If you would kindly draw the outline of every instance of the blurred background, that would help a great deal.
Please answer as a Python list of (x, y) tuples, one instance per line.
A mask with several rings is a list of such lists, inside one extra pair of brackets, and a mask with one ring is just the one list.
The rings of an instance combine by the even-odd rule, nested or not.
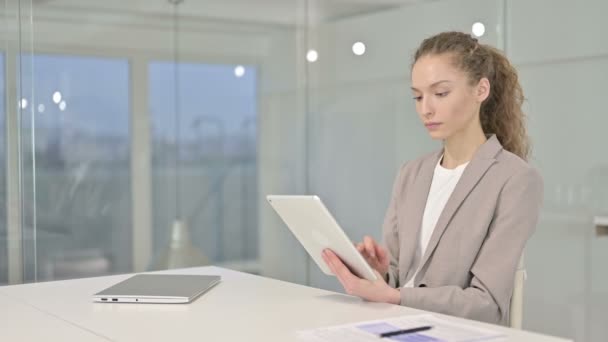
[(595, 226), (594, 219), (608, 216), (608, 165), (605, 93), (608, 76), (607, 2), (602, 0), (255, 0), (77, 0), (0, 0), (0, 285), (84, 277), (210, 264), (341, 292), (337, 280), (323, 275), (265, 201), (266, 194), (319, 194), (353, 241), (370, 234), (378, 239), (393, 180), (400, 164), (439, 147), (419, 123), (409, 89), (412, 54), (423, 38), (442, 31), (455, 30), (473, 33), (484, 43), (503, 49), (520, 73), (533, 148), (532, 164), (540, 169), (545, 181), (545, 204), (537, 230), (526, 249), (527, 282), (525, 290), (524, 329), (590, 342), (608, 340), (608, 271), (608, 229)]

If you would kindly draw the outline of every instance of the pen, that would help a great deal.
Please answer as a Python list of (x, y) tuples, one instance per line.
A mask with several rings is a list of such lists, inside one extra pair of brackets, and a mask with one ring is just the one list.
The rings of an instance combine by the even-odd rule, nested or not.
[(381, 338), (399, 335), (414, 333), (416, 332), (428, 330), (432, 328), (431, 326), (423, 326), (419, 327), (413, 328), (393, 331), (387, 332), (380, 334)]

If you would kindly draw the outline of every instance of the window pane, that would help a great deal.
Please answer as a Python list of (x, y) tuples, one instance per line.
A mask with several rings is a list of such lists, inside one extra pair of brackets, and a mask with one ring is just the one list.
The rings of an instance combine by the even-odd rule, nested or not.
[(5, 99), (6, 95), (5, 88), (5, 75), (4, 54), (0, 53), (0, 178), (0, 259), (0, 285), (8, 282), (7, 242), (6, 211), (6, 194), (5, 171), (6, 167), (5, 150)]
[[(185, 223), (190, 231), (191, 241), (205, 259), (217, 265), (230, 261), (230, 266), (254, 272), (250, 266), (257, 261), (257, 161), (256, 157), (257, 85), (256, 68), (244, 66), (202, 64), (179, 64), (179, 105), (176, 109), (174, 66), (173, 62), (154, 62), (149, 67), (150, 91), (150, 109), (152, 117), (153, 163), (154, 250), (157, 266), (167, 259), (166, 252), (175, 218)], [(180, 187), (179, 201), (175, 201), (176, 196), (176, 168), (179, 179)], [(179, 165), (176, 167), (176, 141), (179, 145)], [(175, 112), (179, 112), (179, 131), (176, 122)], [(181, 265), (165, 265), (169, 267), (176, 267)]]
[[(129, 65), (127, 59), (118, 59), (39, 54), (31, 56), (33, 76), (23, 78), (26, 111), (24, 131), (35, 139), (24, 139), (24, 146), (33, 141), (34, 146), (27, 147), (25, 151), (34, 151), (34, 156), (24, 157), (24, 213), (26, 220), (34, 225), (24, 224), (26, 282), (36, 273), (37, 280), (81, 277), (129, 271), (131, 258), (130, 170)], [(28, 248), (28, 239), (35, 239), (37, 244)], [(27, 230), (34, 230), (36, 234), (32, 234)]]

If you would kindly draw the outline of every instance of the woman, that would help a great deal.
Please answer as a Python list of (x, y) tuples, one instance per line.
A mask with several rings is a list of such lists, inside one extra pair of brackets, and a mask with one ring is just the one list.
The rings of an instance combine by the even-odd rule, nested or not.
[(515, 69), (498, 50), (480, 43), (468, 34), (456, 32), (445, 32), (424, 40), (415, 54), (412, 70), (412, 89), (417, 111), (432, 138), (444, 141), (442, 150), (403, 164), (396, 179), (383, 227), (384, 248), (368, 236), (356, 246), (378, 274), (378, 280), (372, 282), (353, 275), (330, 249), (323, 252), (324, 259), (348, 293), (371, 301), (391, 303), (494, 323), (507, 324), (515, 270), (525, 245), (535, 228), (543, 200), (543, 183), (540, 174), (526, 162), (530, 150), (522, 110), (523, 95)]

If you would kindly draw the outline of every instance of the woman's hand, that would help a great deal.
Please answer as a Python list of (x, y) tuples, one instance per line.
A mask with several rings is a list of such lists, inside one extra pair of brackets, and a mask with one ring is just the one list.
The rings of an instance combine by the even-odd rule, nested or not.
[(389, 266), (389, 258), (386, 249), (379, 245), (373, 238), (369, 236), (365, 236), (363, 242), (357, 244), (356, 247), (357, 249), (367, 261), (369, 265), (379, 273), (384, 280), (388, 272)]
[(347, 294), (354, 295), (369, 301), (378, 302), (384, 302), (394, 304), (400, 304), (400, 293), (398, 289), (393, 288), (387, 284), (382, 276), (376, 271), (378, 279), (374, 281), (360, 278), (350, 272), (350, 271), (337, 255), (331, 250), (327, 249), (323, 251), (322, 256), (327, 265), (336, 276), (344, 288)]

